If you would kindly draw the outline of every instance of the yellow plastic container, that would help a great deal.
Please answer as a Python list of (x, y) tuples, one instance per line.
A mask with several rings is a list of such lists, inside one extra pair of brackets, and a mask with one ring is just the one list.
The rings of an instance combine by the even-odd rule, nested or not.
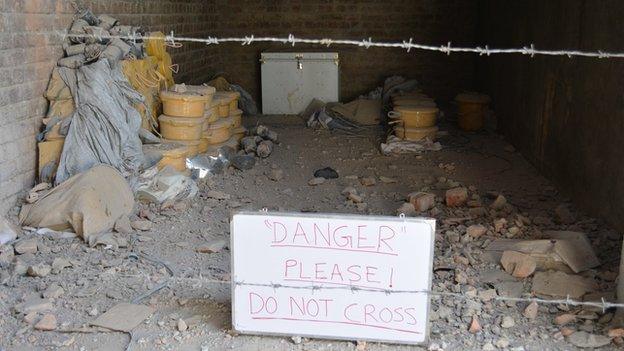
[(219, 119), (218, 110), (218, 109), (215, 105), (215, 107), (205, 110), (204, 116), (206, 119), (208, 123), (212, 123), (218, 120)]
[(203, 117), (206, 103), (206, 96), (195, 93), (178, 93), (171, 91), (166, 91), (164, 90), (159, 93), (163, 104), (163, 113), (168, 116), (177, 117), (183, 117), (198, 118)]
[(231, 123), (224, 119), (220, 119), (213, 123), (208, 125), (208, 130), (204, 131), (202, 137), (208, 140), (208, 143), (211, 145), (218, 144), (224, 142), (230, 138), (232, 134)]
[(236, 139), (239, 142), (244, 137), (246, 132), (246, 128), (241, 126), (232, 130), (232, 137)]
[(199, 141), (198, 152), (202, 154), (207, 152), (207, 151), (210, 145), (209, 140), (210, 139), (204, 138), (202, 137)]
[(232, 111), (238, 109), (238, 102), (240, 98), (240, 93), (235, 91), (230, 91), (232, 92), (223, 92), (232, 99), (231, 100), (229, 103), (229, 110)]
[(438, 129), (439, 128), (435, 126), (431, 127), (417, 128), (406, 128), (397, 126), (393, 128), (396, 136), (402, 139), (412, 141), (419, 141), (426, 138), (433, 141), (435, 139)]
[(162, 143), (171, 143), (180, 145), (184, 152), (184, 158), (188, 158), (196, 156), (199, 152), (200, 144), (200, 140), (178, 140), (162, 139)]
[(206, 99), (205, 101), (206, 105), (206, 106), (210, 106), (212, 103), (213, 98), (215, 93), (216, 93), (216, 89), (214, 87), (203, 85), (186, 85), (186, 87), (189, 91), (203, 95)]
[(204, 122), (203, 118), (174, 117), (163, 115), (159, 116), (160, 128), (160, 132), (165, 139), (176, 140), (182, 140), (186, 141), (191, 140), (200, 140), (202, 133), (202, 129)]
[(407, 128), (416, 128), (431, 127), (435, 125), (437, 116), (439, 110), (434, 107), (399, 106), (398, 106), (388, 113), (388, 117), (395, 120), (391, 124)]
[(460, 128), (465, 131), (476, 131), (483, 128), (486, 110), (490, 101), (490, 97), (484, 94), (472, 93), (463, 93), (457, 95), (455, 99), (458, 105), (458, 124)]
[(393, 106), (402, 106), (411, 105), (427, 107), (436, 107), (436, 104), (434, 100), (428, 97), (411, 97), (409, 98), (393, 99)]
[(233, 128), (237, 128), (241, 126), (242, 124), (242, 115), (243, 111), (239, 109), (234, 109), (236, 110), (230, 110), (230, 115), (229, 117), (233, 119), (232, 126)]
[(39, 153), (38, 162), (39, 173), (40, 175), (42, 170), (49, 162), (55, 161), (58, 166), (63, 148), (65, 138), (60, 138), (62, 139), (57, 139), (48, 141), (38, 142), (38, 149)]
[(170, 150), (164, 151), (161, 160), (157, 164), (157, 166), (160, 170), (166, 166), (170, 166), (176, 170), (181, 172), (186, 169), (186, 158), (189, 153), (189, 148), (181, 144), (179, 145), (181, 146)]
[(232, 100), (232, 96), (228, 94), (226, 93), (228, 92), (216, 92), (213, 99), (217, 101), (217, 107), (218, 115), (220, 118), (224, 118), (229, 116), (230, 107), (229, 105)]

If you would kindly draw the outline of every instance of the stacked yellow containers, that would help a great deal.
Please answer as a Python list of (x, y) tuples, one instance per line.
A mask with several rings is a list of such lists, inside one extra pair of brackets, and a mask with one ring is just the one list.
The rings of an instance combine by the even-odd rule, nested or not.
[[(215, 92), (213, 103), (211, 108), (216, 114), (216, 118), (211, 119), (204, 130), (204, 135), (203, 137), (206, 141), (209, 150), (215, 150), (224, 145), (231, 146), (237, 150), (239, 138), (234, 137), (234, 133), (239, 133), (242, 122), (242, 111), (238, 109), (238, 101), (241, 95), (237, 92), (223, 91)], [(244, 128), (242, 133), (244, 134)]]
[(458, 124), (461, 129), (467, 131), (476, 131), (482, 129), (483, 127), (485, 117), (485, 113), (488, 107), (490, 101), (490, 97), (486, 95), (477, 93), (462, 93), (457, 95), (455, 99), (458, 105)]
[(436, 121), (439, 111), (433, 99), (421, 93), (413, 93), (409, 94), (392, 96), (393, 110), (388, 113), (388, 117), (391, 119), (390, 124), (394, 125), (393, 130), (395, 135), (403, 140), (418, 141), (427, 138), (432, 141), (435, 139), (438, 129), (436, 125)]
[(206, 106), (210, 106), (214, 95), (214, 88), (202, 86), (187, 86), (184, 92), (162, 90), (160, 96), (163, 103), (163, 115), (159, 116), (160, 132), (165, 142), (170, 142), (184, 145), (187, 148), (183, 158), (196, 156), (200, 151), (200, 144), (203, 132), (204, 125), (207, 118), (206, 114), (207, 110)]

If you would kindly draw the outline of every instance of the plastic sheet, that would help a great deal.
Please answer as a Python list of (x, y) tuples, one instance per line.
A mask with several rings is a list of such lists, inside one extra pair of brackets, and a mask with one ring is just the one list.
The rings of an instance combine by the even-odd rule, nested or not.
[(186, 167), (191, 170), (194, 179), (200, 179), (210, 176), (222, 173), (230, 165), (232, 157), (234, 157), (235, 153), (234, 149), (228, 146), (224, 146), (219, 148), (217, 156), (205, 155), (199, 155), (186, 160)]

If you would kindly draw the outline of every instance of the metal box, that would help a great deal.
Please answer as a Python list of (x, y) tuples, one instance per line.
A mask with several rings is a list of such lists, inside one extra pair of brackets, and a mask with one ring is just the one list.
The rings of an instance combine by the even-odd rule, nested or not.
[(297, 114), (303, 111), (314, 98), (327, 102), (334, 102), (339, 101), (339, 60), (338, 53), (332, 52), (266, 52), (261, 54), (262, 114)]

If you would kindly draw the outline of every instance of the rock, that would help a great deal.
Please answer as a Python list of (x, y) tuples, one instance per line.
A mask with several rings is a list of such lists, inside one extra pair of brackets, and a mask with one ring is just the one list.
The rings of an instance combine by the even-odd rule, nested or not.
[(349, 194), (348, 194), (347, 198), (355, 203), (359, 203), (363, 202), (363, 198), (357, 194), (351, 193)]
[(588, 278), (578, 275), (572, 275), (557, 271), (550, 271), (546, 272), (536, 272), (533, 280), (532, 289), (537, 295), (564, 297), (569, 296), (570, 298), (577, 299), (589, 292), (596, 291), (597, 287), (596, 283), (592, 278)]
[(206, 193), (206, 197), (209, 198), (219, 200), (228, 200), (232, 197), (230, 195), (220, 191), (215, 190), (211, 190)]
[(96, 307), (98, 306), (95, 306), (93, 307), (87, 312), (89, 316), (97, 316), (99, 312), (98, 308)]
[(578, 347), (583, 348), (598, 348), (611, 344), (611, 338), (601, 335), (593, 334), (583, 331), (577, 331), (568, 337), (568, 341), (572, 344)]
[(489, 290), (484, 290), (479, 292), (478, 295), (481, 300), (486, 301), (484, 302), (490, 301), (496, 297), (497, 297), (497, 293), (495, 289), (487, 289)]
[(507, 220), (504, 218), (500, 218), (494, 221), (494, 229), (496, 233), (500, 233), (507, 225)]
[(326, 181), (326, 179), (321, 177), (317, 177), (313, 178), (308, 181), (308, 185), (312, 186), (316, 186), (322, 184)]
[(25, 323), (29, 324), (33, 324), (37, 318), (38, 317), (38, 313), (36, 312), (31, 312), (27, 314), (26, 314), (23, 319)]
[(431, 193), (421, 192), (417, 192), (413, 193), (409, 193), (407, 197), (408, 201), (412, 204), (417, 212), (423, 212), (429, 210), (435, 206), (435, 195)]
[(0, 245), (3, 245), (7, 243), (16, 239), (19, 233), (21, 233), (20, 228), (10, 222), (4, 217), (0, 216)]
[(29, 297), (23, 302), (15, 306), (14, 308), (18, 313), (27, 314), (33, 312), (42, 312), (51, 310), (54, 308), (52, 302), (48, 299), (43, 299), (36, 295)]
[(500, 338), (500, 339), (496, 341), (495, 346), (500, 349), (507, 349), (510, 343), (508, 339), (504, 338)]
[(28, 266), (27, 275), (34, 277), (44, 277), (51, 273), (51, 266), (43, 263), (38, 263), (40, 264), (33, 265), (29, 267)]
[(108, 311), (101, 315), (94, 321), (90, 323), (92, 325), (106, 328), (118, 331), (129, 332), (146, 319), (155, 311), (152, 307), (127, 303), (119, 303), (108, 310)]
[(187, 330), (188, 329), (188, 325), (186, 323), (183, 319), (178, 319), (177, 323), (177, 327), (178, 331), (182, 332)]
[(476, 316), (473, 316), (469, 327), (469, 331), (470, 333), (475, 334), (481, 331), (482, 329), (480, 324)]
[(186, 202), (182, 201), (178, 201), (173, 204), (173, 209), (178, 212), (182, 212), (188, 209), (188, 205)]
[(380, 176), (379, 178), (381, 182), (386, 184), (397, 183), (397, 181), (396, 179), (384, 176)]
[(556, 317), (555, 318), (554, 320), (555, 324), (560, 325), (565, 325), (575, 321), (576, 320), (576, 316), (573, 314), (565, 313), (567, 314), (562, 314)]
[(291, 339), (292, 340), (294, 344), (301, 344), (302, 340), (302, 337), (300, 336), (292, 336)]
[(577, 331), (571, 328), (563, 327), (565, 328), (561, 328), (560, 333), (561, 331), (562, 336), (566, 337), (572, 335), (572, 334)]
[(13, 260), (15, 256), (15, 252), (13, 246), (11, 245), (6, 245), (0, 244), (0, 267), (4, 267), (10, 265)]
[(196, 249), (197, 252), (202, 253), (214, 253), (219, 252), (224, 249), (227, 244), (226, 240), (221, 239), (217, 239), (210, 242), (206, 245), (200, 247)]
[(375, 177), (364, 177), (360, 179), (360, 183), (364, 186), (373, 186), (376, 184), (376, 180)]
[(496, 210), (500, 210), (504, 208), (507, 203), (507, 202), (506, 198), (502, 195), (498, 195), (494, 202), (491, 204), (491, 208), (495, 209)]
[(493, 344), (488, 342), (482, 347), (482, 351), (495, 351), (496, 349), (496, 348)]
[(515, 326), (515, 322), (512, 316), (505, 316), (502, 318), (501, 327), (506, 329), (511, 328)]
[(466, 230), (466, 234), (471, 237), (474, 238), (478, 238), (483, 235), (487, 232), (487, 228), (485, 226), (481, 225), (470, 225)]
[(268, 140), (262, 140), (257, 146), (256, 153), (258, 157), (264, 158), (268, 157), (273, 151), (274, 145), (272, 141)]
[(449, 207), (458, 207), (463, 205), (467, 202), (468, 196), (467, 189), (463, 187), (458, 187), (447, 190), (445, 196), (446, 205)]
[(528, 255), (519, 252), (513, 251), (504, 251), (501, 258), (501, 264), (506, 272), (517, 278), (525, 278), (533, 274), (535, 270), (537, 265), (535, 259)]
[(557, 206), (554, 211), (555, 215), (555, 220), (557, 223), (564, 224), (570, 224), (575, 222), (575, 218), (571, 212), (568, 207), (562, 204), (562, 205)]
[(339, 177), (338, 172), (333, 169), (334, 168), (328, 167), (324, 167), (326, 168), (319, 169), (314, 172), (314, 177), (319, 178), (331, 179), (335, 179)]
[(537, 317), (538, 309), (538, 304), (534, 301), (533, 301), (525, 308), (523, 312), (523, 316), (528, 319), (534, 319)]
[(278, 168), (279, 169), (272, 169), (268, 172), (267, 176), (270, 180), (275, 181), (279, 181), (283, 179), (284, 177), (284, 171)]
[(367, 342), (365, 341), (356, 341), (356, 351), (365, 351), (367, 347)]
[(45, 289), (42, 293), (42, 296), (47, 299), (52, 298), (57, 298), (63, 295), (64, 293), (64, 289), (57, 284), (53, 283)]
[[(230, 159), (232, 166), (242, 171), (249, 170), (253, 168), (255, 164), (256, 158), (252, 155), (237, 155), (233, 157)], [(254, 150), (255, 152), (255, 147)]]
[(53, 260), (52, 265), (52, 274), (56, 274), (60, 273), (63, 269), (68, 267), (72, 267), (72, 265), (70, 261), (64, 258), (63, 258), (58, 257)]
[(129, 216), (123, 216), (118, 219), (117, 220), (114, 225), (114, 230), (119, 233), (128, 234), (132, 233), (133, 231), (130, 221), (128, 217)]
[(357, 190), (353, 187), (351, 186), (347, 186), (342, 190), (341, 194), (347, 196), (350, 194), (357, 194)]
[(51, 331), (56, 329), (57, 325), (57, 321), (55, 316), (51, 314), (44, 314), (42, 318), (35, 324), (34, 328), (38, 330), (47, 331)]
[(624, 328), (613, 328), (608, 331), (608, 336), (612, 338), (620, 337), (624, 337)]
[(147, 220), (136, 220), (131, 222), (131, 227), (135, 229), (135, 230), (144, 231), (148, 231), (152, 229), (153, 224), (151, 221)]
[(398, 215), (403, 214), (406, 216), (412, 216), (416, 215), (416, 211), (413, 204), (409, 203), (403, 203), (396, 211), (396, 212)]
[(14, 248), (16, 253), (19, 254), (33, 254), (37, 252), (37, 248), (38, 242), (36, 239), (29, 239), (27, 240), (22, 240), (14, 244)]

